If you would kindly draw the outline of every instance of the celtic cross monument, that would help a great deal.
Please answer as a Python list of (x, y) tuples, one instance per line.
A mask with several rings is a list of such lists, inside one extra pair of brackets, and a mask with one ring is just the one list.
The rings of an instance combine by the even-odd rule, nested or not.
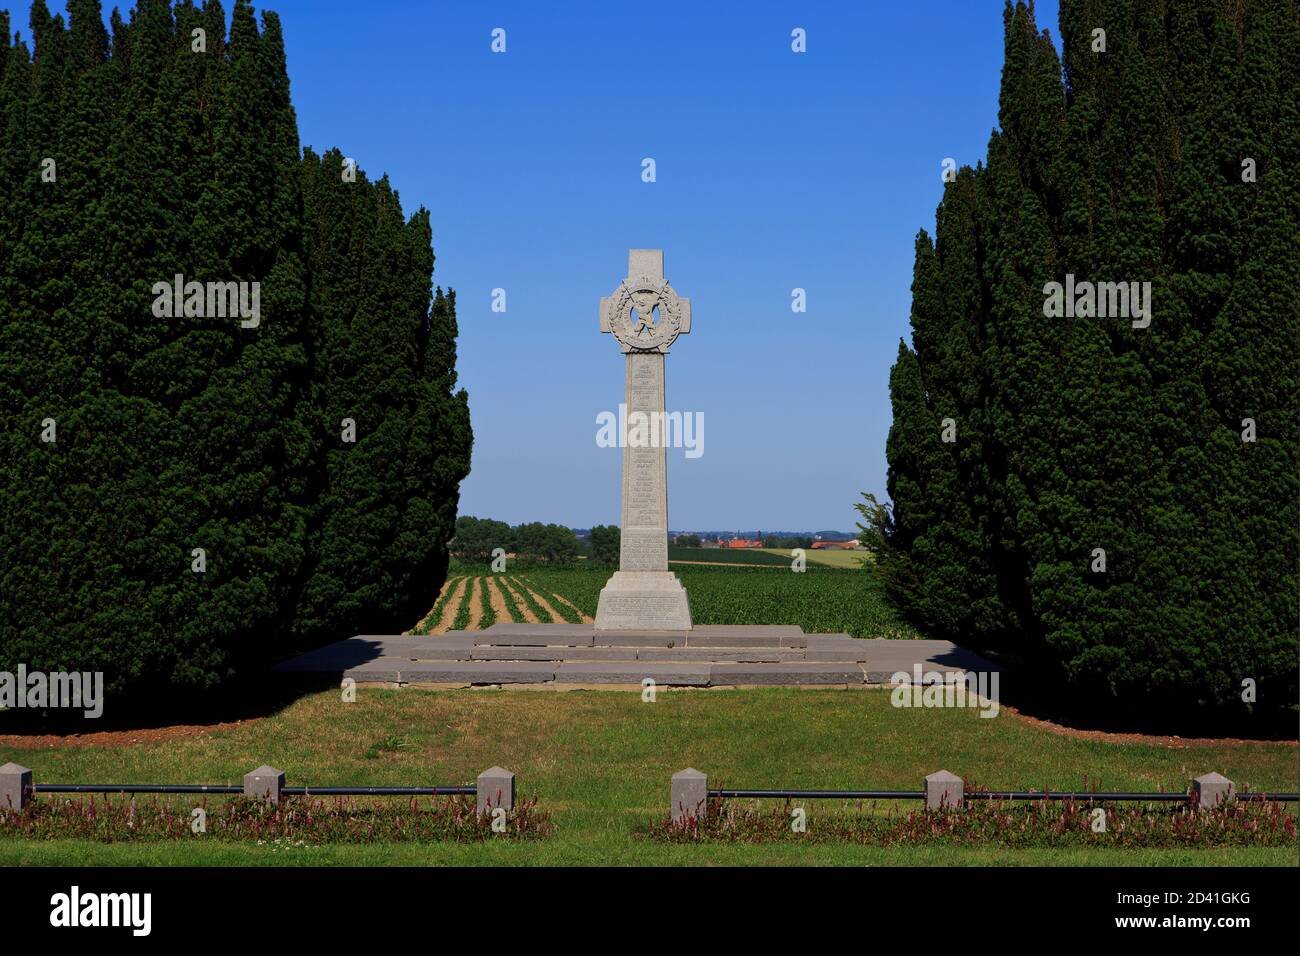
[(687, 630), (692, 626), (686, 589), (668, 568), (667, 555), (666, 425), (665, 410), (665, 356), (676, 337), (691, 330), (690, 300), (678, 297), (664, 277), (662, 250), (629, 250), (628, 274), (611, 295), (600, 300), (600, 331), (611, 333), (625, 356), (626, 432), (620, 436), (623, 453), (620, 566), (600, 593), (595, 625), (597, 630)]

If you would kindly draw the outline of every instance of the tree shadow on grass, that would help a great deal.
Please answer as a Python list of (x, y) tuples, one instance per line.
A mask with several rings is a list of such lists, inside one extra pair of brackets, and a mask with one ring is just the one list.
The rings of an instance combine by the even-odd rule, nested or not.
[(1226, 740), (1231, 739), (1270, 742), (1295, 742), (1297, 738), (1297, 719), (1300, 713), (1295, 704), (1270, 708), (1245, 704), (1214, 708), (1194, 708), (1153, 693), (1140, 701), (1123, 705), (1102, 689), (1080, 690), (1046, 678), (1025, 663), (1014, 658), (991, 655), (1000, 665), (1000, 702), (1026, 717), (1054, 724), (1069, 731)]
[(52, 736), (81, 738), (90, 735), (138, 732), (142, 740), (165, 738), (167, 728), (197, 728), (250, 721), (274, 716), (308, 695), (339, 687), (345, 670), (382, 656), (382, 647), (378, 642), (352, 639), (284, 659), (273, 667), (266, 664), (253, 665), (216, 688), (204, 691), (163, 687), (155, 691), (140, 689), (116, 695), (105, 691), (102, 714), (96, 718), (85, 717), (85, 708), (42, 708), (18, 707), (0, 711), (0, 736), (41, 738)]

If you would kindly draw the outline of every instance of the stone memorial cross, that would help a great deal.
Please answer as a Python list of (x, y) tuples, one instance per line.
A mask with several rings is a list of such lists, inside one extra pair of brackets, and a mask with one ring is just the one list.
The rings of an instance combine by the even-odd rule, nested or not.
[(625, 355), (625, 432), (621, 437), (623, 457), (620, 565), (600, 594), (595, 624), (596, 630), (689, 630), (691, 622), (687, 592), (667, 565), (667, 535), (665, 357), (676, 336), (690, 332), (691, 314), (689, 299), (679, 297), (664, 278), (662, 250), (630, 249), (627, 276), (612, 294), (600, 301), (600, 331), (611, 333)]

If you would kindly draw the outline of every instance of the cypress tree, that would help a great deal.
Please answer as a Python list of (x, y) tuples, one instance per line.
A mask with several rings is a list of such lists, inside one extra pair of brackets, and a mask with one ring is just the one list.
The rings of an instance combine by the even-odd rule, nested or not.
[[(405, 219), (388, 182), (354, 184), (334, 210), (303, 202), (321, 163), (300, 153), (279, 19), (268, 12), (259, 26), (248, 0), (235, 3), (228, 38), (221, 4), (140, 0), (125, 21), (115, 11), (105, 31), (99, 0), (69, 0), (67, 26), (38, 0), (31, 9), (32, 52), (5, 33), (0, 58), (0, 398), (6, 418), (0, 441), (7, 467), (0, 481), (0, 668), (103, 670), (111, 691), (209, 688), (293, 645), (409, 625), (440, 588), (469, 446), (467, 397), (455, 393), (454, 298), (431, 293), (432, 250), (427, 211)], [(155, 283), (171, 284), (178, 273), (187, 281), (257, 284), (261, 294), (258, 318), (157, 311)], [(304, 239), (337, 227), (355, 261), (332, 261)], [(339, 449), (339, 409), (345, 407), (364, 435), (350, 454)], [(42, 182), (40, 160), (57, 162), (57, 182)], [(43, 442), (44, 422), (53, 419), (58, 441)], [(205, 568), (195, 573), (195, 548), (204, 551)]]
[(319, 157), (308, 149), (303, 167), (303, 187), (317, 371), (312, 382), (316, 432), (324, 437), (326, 467), (312, 534), (312, 563), (300, 603), (299, 629), (310, 642), (340, 618), (355, 630), (368, 622), (395, 628), (428, 607), (446, 570), (446, 542), (452, 538), (459, 482), (469, 470), (468, 402), (463, 391), (454, 397), (454, 305), (439, 291), (430, 311), (431, 235), (427, 210), (404, 220), (399, 200), (386, 178), (372, 184), (358, 168), (353, 182), (346, 180), (343, 154), (334, 149)]
[(946, 188), (933, 243), (923, 231), (917, 240), (914, 272), (912, 321), (915, 354), (901, 343), (899, 365), (891, 379), (895, 416), (889, 439), (890, 531), (910, 544), (879, 554), (888, 587), (917, 620), (945, 633), (978, 633), (984, 640), (997, 641), (1006, 630), (996, 577), (985, 542), (989, 516), (984, 506), (993, 479), (986, 467), (985, 381), (978, 360), (985, 346), (982, 313), (984, 290), (980, 267), (977, 209), (979, 172), (965, 167)]
[[(1133, 0), (1062, 0), (1062, 60), (1034, 23), (1032, 5), (1008, 4), (999, 120), (973, 200), (949, 186), (937, 217), (940, 225), (973, 202), (980, 294), (957, 298), (976, 314), (958, 320), (928, 245), (919, 245), (913, 312), (914, 354), (904, 348), (890, 385), (896, 415), (888, 452), (894, 512), (880, 543), (890, 593), (937, 634), (1021, 652), (1037, 667), (1038, 679), (1151, 711), (1166, 705), (1242, 714), (1243, 680), (1257, 684), (1260, 704), (1280, 709), (1295, 702), (1297, 494), (1300, 489), (1300, 431), (1294, 415), (1299, 378), (1294, 347), (1300, 315), (1294, 244), (1300, 222), (1296, 193), (1284, 185), (1286, 159), (1300, 155), (1294, 73), (1300, 25), (1286, 0), (1251, 0), (1233, 11), (1209, 0), (1160, 9)], [(1046, 316), (1045, 282), (1079, 281), (1150, 282), (1151, 324), (1094, 315)], [(962, 412), (974, 425), (969, 463), (938, 473), (916, 442), (946, 402), (961, 410), (964, 395), (972, 404)], [(988, 608), (991, 627), (934, 606), (935, 577), (960, 586), (943, 600)], [(942, 347), (949, 324), (974, 333), (971, 364), (963, 365)], [(994, 601), (982, 576), (957, 573), (960, 567), (989, 568), (996, 583)], [(1242, 161), (1251, 158), (1258, 180), (1245, 182)]]

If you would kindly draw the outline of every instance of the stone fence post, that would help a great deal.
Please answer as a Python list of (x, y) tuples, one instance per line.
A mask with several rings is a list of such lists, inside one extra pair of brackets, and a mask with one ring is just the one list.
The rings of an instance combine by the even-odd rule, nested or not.
[(476, 780), (476, 803), (477, 813), (481, 815), (488, 812), (493, 808), (500, 807), (509, 812), (515, 808), (515, 774), (497, 765), (479, 774)]
[(285, 784), (285, 776), (284, 772), (265, 764), (244, 775), (243, 782), (243, 792), (245, 796), (268, 801), (274, 804), (279, 804)]
[(962, 779), (946, 770), (941, 770), (925, 776), (926, 809), (931, 810), (944, 808), (952, 809), (962, 806), (964, 799), (964, 784)]
[(1197, 799), (1197, 804), (1200, 809), (1211, 809), (1236, 798), (1236, 790), (1234, 782), (1216, 772), (1212, 772), (1192, 779), (1192, 787)]
[(672, 822), (679, 825), (689, 819), (703, 819), (707, 812), (708, 786), (706, 775), (691, 767), (674, 774), (671, 779), (671, 800), (670, 809)]
[(31, 799), (33, 782), (31, 770), (14, 762), (9, 762), (0, 767), (0, 809), (23, 810)]

